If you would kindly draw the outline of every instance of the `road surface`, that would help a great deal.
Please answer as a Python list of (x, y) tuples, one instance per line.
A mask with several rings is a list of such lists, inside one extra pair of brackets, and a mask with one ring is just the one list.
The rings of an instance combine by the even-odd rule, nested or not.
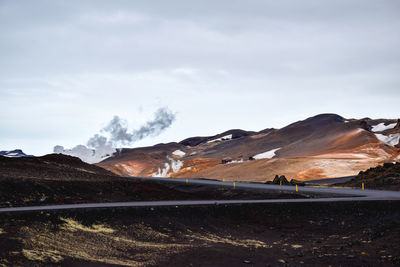
[[(333, 188), (305, 187), (299, 187), (299, 192), (335, 195), (338, 197), (315, 198), (293, 199), (277, 199), (255, 200), (181, 200), (159, 201), (145, 201), (125, 202), (103, 203), (66, 204), (62, 205), (33, 206), (29, 207), (18, 207), (0, 208), (0, 213), (9, 212), (36, 211), (63, 210), (68, 209), (103, 208), (128, 207), (150, 207), (173, 206), (217, 205), (247, 204), (268, 203), (287, 203), (294, 202), (298, 203), (305, 202), (327, 202), (350, 201), (394, 200), (400, 200), (400, 192), (390, 191)], [(220, 186), (233, 187), (233, 182), (225, 182), (213, 180), (197, 179), (181, 179), (177, 178), (135, 177), (127, 177), (134, 179), (150, 180), (171, 182), (197, 184), (213, 186)], [(240, 188), (264, 190), (276, 190), (290, 192), (295, 192), (296, 186), (284, 186), (264, 184), (253, 183), (235, 182), (235, 187)]]

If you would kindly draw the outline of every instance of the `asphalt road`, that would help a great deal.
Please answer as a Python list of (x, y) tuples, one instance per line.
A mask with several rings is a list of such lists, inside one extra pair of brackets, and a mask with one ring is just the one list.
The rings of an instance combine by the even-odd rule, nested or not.
[[(293, 199), (293, 202), (309, 202), (311, 201), (316, 202), (328, 200), (329, 201), (337, 201), (349, 198), (352, 200), (400, 200), (400, 191), (369, 190), (338, 188), (332, 188), (312, 187), (308, 186), (304, 187), (298, 187), (299, 192), (326, 194), (336, 194), (344, 197), (307, 199)], [(297, 188), (294, 186), (285, 186), (257, 183), (235, 182), (236, 188), (243, 188), (265, 190), (274, 190), (294, 192)], [(233, 182), (224, 182), (215, 180), (197, 179), (188, 179), (188, 183), (217, 186), (226, 186), (233, 187)], [(152, 180), (161, 181), (170, 181), (182, 183), (186, 183), (186, 179), (179, 178), (139, 177), (135, 177), (134, 179)], [(280, 199), (276, 201), (269, 200), (269, 202), (291, 202), (286, 199)]]
[[(0, 208), (0, 212), (44, 211), (49, 210), (77, 209), (90, 208), (134, 207), (148, 207), (171, 206), (217, 205), (245, 204), (268, 203), (311, 202), (365, 201), (380, 200), (400, 200), (400, 192), (394, 191), (350, 189), (336, 188), (304, 187), (298, 187), (300, 192), (335, 195), (338, 197), (313, 198), (295, 199), (277, 199), (255, 200), (182, 200), (160, 201), (145, 201), (125, 202), (103, 203), (94, 203), (74, 204), (56, 205), (21, 207)], [(296, 190), (296, 186), (286, 186), (272, 185), (253, 183), (235, 182), (235, 188), (242, 188), (264, 190), (274, 190), (292, 192)], [(225, 182), (213, 180), (197, 179), (188, 179), (187, 182), (191, 184), (197, 184), (213, 186), (222, 186), (233, 187), (233, 182)], [(146, 177), (130, 177), (128, 178), (137, 179), (163, 181), (170, 181), (181, 183), (186, 183), (186, 179)]]

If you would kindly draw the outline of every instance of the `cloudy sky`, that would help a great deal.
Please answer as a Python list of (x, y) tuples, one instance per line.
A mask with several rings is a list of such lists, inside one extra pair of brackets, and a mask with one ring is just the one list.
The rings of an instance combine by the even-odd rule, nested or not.
[(72, 146), (84, 144), (116, 115), (127, 120), (130, 129), (136, 129), (152, 117), (157, 108), (166, 107), (177, 114), (173, 125), (156, 138), (146, 138), (132, 146), (150, 145), (161, 142), (178, 141), (190, 136), (211, 135), (233, 128), (252, 130), (284, 126), (289, 123), (321, 113), (336, 113), (349, 118), (373, 117), (400, 118), (400, 0), (288, 1), (239, 1), (231, 0), (173, 1), (82, 1), (13, 1), (0, 0), (0, 150), (22, 148), (25, 152), (39, 155), (52, 152), (54, 145)]

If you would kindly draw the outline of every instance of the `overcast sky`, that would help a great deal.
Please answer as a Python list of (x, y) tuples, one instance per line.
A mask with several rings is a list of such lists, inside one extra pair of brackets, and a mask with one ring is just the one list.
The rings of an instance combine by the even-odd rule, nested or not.
[(238, 1), (232, 0), (172, 1), (86, 1), (82, 0), (70, 1), (8, 1), (0, 0), (0, 150), (22, 148), (25, 152), (38, 155), (52, 152), (54, 145), (72, 146), (84, 144), (116, 115), (127, 120), (130, 128), (135, 129), (153, 117), (153, 113), (160, 107), (167, 107), (176, 114), (176, 120), (172, 126), (156, 138), (146, 138), (132, 146), (152, 145), (159, 142), (178, 141), (190, 136), (211, 135), (233, 128), (256, 130), (272, 127), (278, 128), (298, 120), (321, 113), (336, 113), (348, 118), (400, 118), (400, 0), (290, 1)]

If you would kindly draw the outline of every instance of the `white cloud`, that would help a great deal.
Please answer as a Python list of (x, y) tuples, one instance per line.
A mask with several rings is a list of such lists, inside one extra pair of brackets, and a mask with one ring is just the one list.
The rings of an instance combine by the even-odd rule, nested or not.
[[(280, 127), (293, 121), (324, 112), (332, 112), (351, 117), (398, 117), (399, 87), (400, 37), (397, 33), (400, 27), (399, 6), (398, 1), (338, 1), (326, 3), (311, 0), (298, 2), (288, 1), (171, 1), (163, 3), (150, 1), (68, 1), (64, 2), (44, 1), (3, 1), (0, 7), (0, 103), (2, 110), (0, 117), (0, 144), (18, 148), (24, 146), (33, 150), (26, 153), (46, 153), (57, 143), (70, 147), (83, 142), (114, 115), (127, 118), (131, 126), (140, 125), (158, 106), (167, 106), (178, 112), (177, 123), (160, 137), (141, 141), (136, 145), (149, 145), (159, 142), (178, 141), (188, 136), (211, 135), (233, 128), (256, 130), (268, 127)], [(28, 141), (33, 136), (47, 136), (39, 142)], [(49, 146), (46, 140), (57, 140)], [(228, 116), (220, 117), (221, 111)], [(137, 112), (141, 106), (144, 112)]]

